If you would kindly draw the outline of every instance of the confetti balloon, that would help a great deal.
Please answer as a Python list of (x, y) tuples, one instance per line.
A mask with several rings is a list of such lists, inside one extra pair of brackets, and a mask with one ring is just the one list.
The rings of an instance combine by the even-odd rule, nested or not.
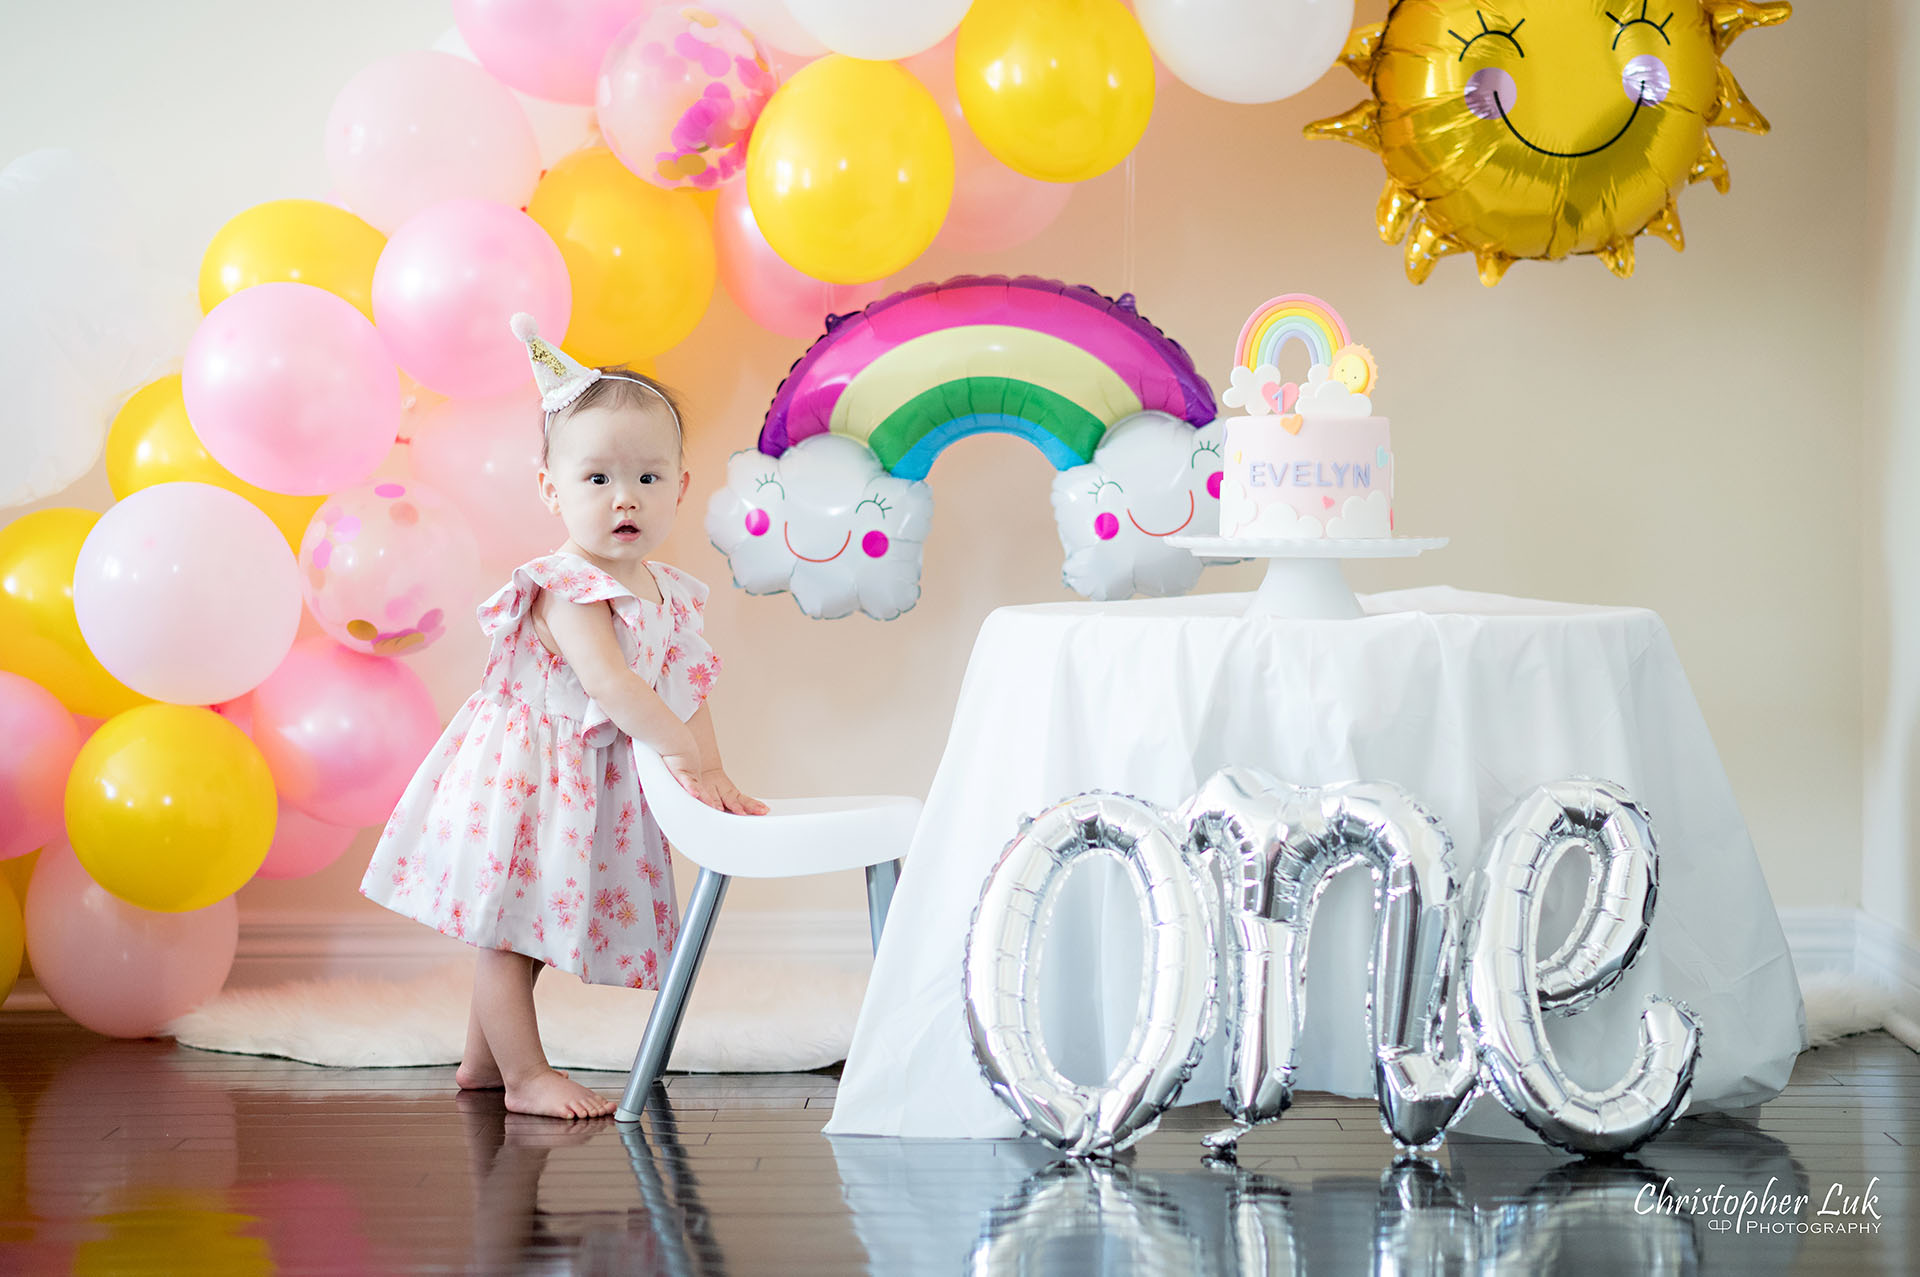
[(1406, 0), (1393, 6), (1386, 22), (1356, 29), (1339, 61), (1368, 85), (1370, 97), (1344, 114), (1307, 126), (1308, 136), (1347, 140), (1380, 154), (1388, 176), (1375, 216), (1383, 241), (1403, 244), (1407, 277), (1420, 284), (1445, 255), (1473, 254), (1482, 283), (1496, 285), (1514, 260), (1593, 254), (1620, 278), (1633, 274), (1637, 236), (1648, 232), (1679, 249), (1685, 246), (1675, 201), (1688, 184), (1705, 180), (1726, 191), (1728, 168), (1707, 133), (1710, 126), (1764, 133), (1769, 127), (1721, 58), (1742, 31), (1784, 22), (1792, 6), (1748, 0), (1673, 0), (1657, 9), (1599, 0), (1509, 3), (1484, 11), (1468, 0)]
[(324, 503), (308, 527), (300, 549), (301, 587), (309, 611), (327, 634), (350, 651), (393, 657), (420, 651), (444, 634), (448, 615), (464, 616), (472, 606), (478, 556), (474, 538), (460, 514), (434, 490), (416, 481), (389, 481), (336, 494)]
[(628, 26), (614, 42), (601, 69), (596, 98), (597, 117), (603, 138), (628, 169), (658, 186), (712, 189), (734, 177), (745, 163), (748, 135), (776, 84), (765, 55), (753, 37), (730, 17), (689, 6), (665, 5)]

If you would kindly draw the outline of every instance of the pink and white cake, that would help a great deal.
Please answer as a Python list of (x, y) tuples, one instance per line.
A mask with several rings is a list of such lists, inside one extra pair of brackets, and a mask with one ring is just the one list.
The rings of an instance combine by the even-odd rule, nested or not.
[[(1249, 541), (1324, 538), (1390, 538), (1394, 471), (1388, 419), (1373, 414), (1370, 395), (1378, 373), (1370, 350), (1351, 342), (1343, 320), (1324, 301), (1302, 294), (1288, 294), (1271, 300), (1253, 313), (1242, 331), (1224, 404), (1242, 412), (1224, 419), (1224, 474), (1220, 495), (1220, 536)], [(1304, 385), (1282, 382), (1277, 363), (1283, 347), (1296, 339), (1306, 345), (1311, 367)]]

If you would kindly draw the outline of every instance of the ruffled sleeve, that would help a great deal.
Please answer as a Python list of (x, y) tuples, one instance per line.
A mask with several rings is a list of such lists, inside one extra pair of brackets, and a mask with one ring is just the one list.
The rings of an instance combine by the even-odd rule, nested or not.
[(513, 629), (525, 618), (540, 590), (548, 590), (579, 604), (608, 600), (628, 619), (640, 602), (609, 574), (570, 554), (553, 554), (533, 560), (515, 569), (512, 579), (478, 608), (477, 617), (483, 633), (491, 635)]
[(691, 717), (706, 699), (721, 668), (721, 659), (704, 638), (704, 606), (709, 594), (707, 585), (681, 570), (665, 564), (653, 564), (654, 576), (660, 585), (671, 626), (655, 685), (661, 697), (683, 720)]

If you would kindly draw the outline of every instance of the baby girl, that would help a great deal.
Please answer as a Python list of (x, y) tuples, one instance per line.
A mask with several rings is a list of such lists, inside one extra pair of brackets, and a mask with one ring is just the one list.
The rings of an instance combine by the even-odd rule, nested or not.
[(519, 315), (513, 329), (529, 348), (545, 411), (540, 493), (568, 532), (559, 550), (526, 563), (478, 612), (492, 645), (481, 687), (461, 707), (405, 792), (383, 833), (360, 889), (369, 899), (478, 947), (466, 1051), (455, 1077), (463, 1089), (504, 1087), (508, 1110), (570, 1118), (604, 1116), (614, 1104), (550, 1067), (539, 1039), (533, 997), (534, 980), (550, 965), (589, 982), (655, 989), (679, 927), (667, 845), (636, 782), (631, 756), (637, 741), (655, 750), (682, 785), (711, 805), (735, 813), (764, 814), (765, 805), (740, 793), (722, 766), (706, 698), (721, 662), (702, 636), (703, 583), (646, 555), (662, 543), (688, 490), (678, 409), (664, 388), (626, 368), (587, 369), (538, 338), (530, 316)]

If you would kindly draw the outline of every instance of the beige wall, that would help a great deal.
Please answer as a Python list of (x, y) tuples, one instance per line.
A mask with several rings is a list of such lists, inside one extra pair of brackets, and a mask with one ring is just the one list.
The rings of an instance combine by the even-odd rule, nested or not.
[(1920, 834), (1920, 512), (1912, 498), (1920, 488), (1920, 249), (1920, 216), (1912, 203), (1920, 189), (1920, 89), (1912, 81), (1913, 58), (1920, 55), (1920, 15), (1900, 0), (1881, 0), (1872, 7), (1878, 33), (1872, 91), (1883, 108), (1872, 113), (1869, 152), (1871, 248), (1876, 265), (1867, 315), (1868, 412), (1865, 419), (1863, 565), (1865, 576), (1864, 714), (1865, 774), (1863, 900), (1868, 913), (1899, 928), (1910, 945), (1920, 945), (1920, 871), (1916, 871), (1916, 839)]
[[(1730, 60), (1776, 129), (1769, 138), (1716, 134), (1735, 178), (1729, 197), (1699, 186), (1680, 202), (1690, 247), (1682, 256), (1645, 240), (1639, 277), (1623, 284), (1593, 262), (1519, 266), (1491, 292), (1457, 259), (1415, 289), (1371, 228), (1379, 161), (1353, 147), (1302, 141), (1299, 125), (1357, 102), (1358, 83), (1338, 70), (1296, 100), (1261, 108), (1205, 100), (1164, 76), (1154, 121), (1136, 156), (1137, 235), (1126, 252), (1121, 171), (1086, 184), (1056, 227), (1031, 244), (996, 257), (927, 258), (902, 283), (962, 271), (1029, 271), (1139, 294), (1141, 311), (1186, 345), (1210, 380), (1221, 381), (1243, 316), (1271, 293), (1300, 289), (1329, 297), (1384, 364), (1378, 403), (1395, 419), (1402, 529), (1451, 535), (1446, 551), (1409, 562), (1353, 567), (1362, 589), (1437, 582), (1524, 595), (1651, 606), (1666, 618), (1722, 752), (1780, 904), (1850, 906), (1860, 903), (1863, 738), (1877, 761), (1912, 758), (1912, 664), (1902, 725), (1863, 737), (1863, 593), (1884, 594), (1888, 564), (1861, 560), (1879, 536), (1863, 503), (1864, 354), (1870, 190), (1863, 120), (1885, 110), (1856, 70), (1874, 27), (1868, 5), (1811, 1), (1785, 29), (1746, 36)], [(318, 129), (336, 88), (382, 52), (428, 45), (449, 20), (438, 0), (298, 6), (121, 4), (113, 21), (68, 5), (18, 11), (0, 65), (10, 108), (0, 115), (0, 160), (41, 144), (74, 144), (110, 160), (142, 193), (156, 232), (187, 276), (218, 223), (253, 201), (325, 190)], [(734, 590), (691, 505), (663, 555), (715, 584), (708, 624), (729, 660), (715, 712), (735, 776), (759, 792), (924, 791), (936, 769), (973, 634), (994, 606), (1064, 598), (1044, 461), (1023, 444), (990, 436), (964, 441), (934, 467), (935, 516), (918, 608), (896, 622), (806, 620), (785, 596), (754, 600)], [(802, 345), (760, 333), (720, 294), (698, 332), (659, 366), (688, 396), (696, 501), (720, 483), (725, 456), (751, 442), (768, 397)], [(247, 908), (351, 908), (366, 839), (336, 868), (310, 881), (248, 887)], [(852, 907), (858, 880), (739, 888), (734, 907)], [(480, 650), (470, 641), (445, 643), (429, 674), (448, 709), (472, 686)], [(1209, 569), (1202, 589), (1248, 588), (1257, 567)], [(66, 499), (97, 507), (108, 495), (97, 474)]]

